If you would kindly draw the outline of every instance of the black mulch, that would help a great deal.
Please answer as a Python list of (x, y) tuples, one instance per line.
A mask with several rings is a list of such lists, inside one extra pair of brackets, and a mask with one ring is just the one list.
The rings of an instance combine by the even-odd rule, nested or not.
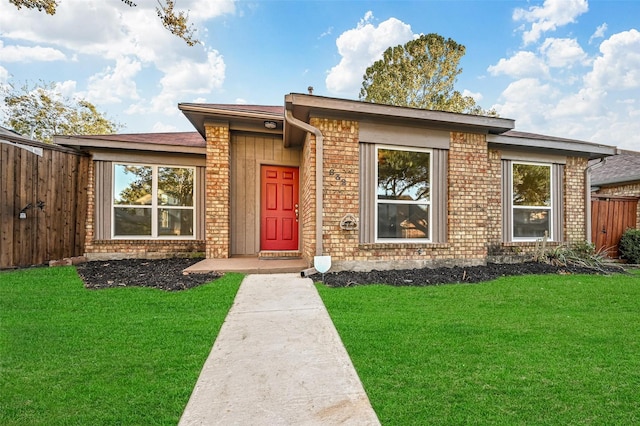
[(135, 286), (156, 288), (171, 291), (189, 289), (213, 281), (222, 275), (216, 273), (198, 274), (183, 274), (184, 269), (202, 260), (202, 259), (171, 258), (154, 260), (138, 259), (132, 259), (108, 261), (92, 261), (77, 266), (78, 273), (84, 282), (87, 288), (95, 289), (117, 287), (128, 287)]
[[(529, 262), (518, 264), (489, 264), (482, 266), (443, 268), (361, 272), (330, 272), (325, 274), (324, 279), (325, 284), (332, 287), (344, 287), (376, 283), (398, 286), (420, 286), (457, 283), (476, 283), (490, 280), (503, 276), (534, 274), (567, 274), (584, 273), (588, 274), (603, 273), (596, 270), (574, 266), (558, 267), (543, 263)], [(87, 288), (93, 289), (136, 286), (149, 287), (172, 291), (192, 288), (213, 281), (222, 275), (214, 273), (204, 274), (182, 274), (185, 268), (200, 261), (202, 259), (192, 259), (173, 258), (169, 259), (148, 260), (134, 259), (107, 261), (94, 261), (79, 265), (77, 269)], [(606, 267), (606, 272), (624, 272), (619, 266)], [(322, 274), (316, 274), (310, 277), (315, 281), (322, 281)]]
[[(346, 287), (376, 283), (397, 286), (422, 286), (457, 283), (475, 283), (489, 281), (504, 276), (510, 276), (534, 274), (590, 274), (623, 272), (623, 269), (617, 266), (608, 266), (602, 271), (589, 268), (574, 266), (559, 267), (544, 263), (531, 262), (516, 264), (494, 264), (490, 263), (485, 266), (457, 267), (447, 268), (395, 270), (389, 271), (353, 272), (348, 271), (338, 272), (329, 272), (324, 275), (324, 283), (331, 287)], [(316, 274), (310, 277), (315, 281), (322, 281), (322, 274)]]

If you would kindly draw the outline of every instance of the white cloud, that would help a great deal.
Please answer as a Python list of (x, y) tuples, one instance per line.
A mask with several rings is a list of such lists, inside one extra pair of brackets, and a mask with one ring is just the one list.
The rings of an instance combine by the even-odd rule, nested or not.
[(512, 16), (515, 21), (523, 21), (531, 23), (531, 29), (523, 31), (523, 41), (525, 45), (539, 40), (543, 33), (556, 30), (559, 27), (575, 22), (576, 18), (582, 14), (588, 12), (588, 4), (587, 0), (545, 0), (542, 6), (532, 6), (527, 9), (516, 8)]
[(153, 124), (151, 132), (158, 133), (166, 133), (173, 132), (177, 131), (177, 130), (176, 126), (162, 122), (157, 122)]
[(152, 99), (150, 112), (162, 112), (168, 115), (178, 114), (177, 103), (186, 98), (192, 98), (196, 95), (208, 94), (212, 91), (221, 87), (224, 81), (226, 66), (222, 57), (216, 50), (212, 50), (208, 53), (206, 62), (194, 62), (190, 60), (184, 60), (163, 68), (165, 75), (161, 78), (160, 83), (162, 88), (160, 94)]
[(3, 42), (0, 39), (0, 56), (3, 62), (46, 62), (51, 61), (66, 60), (66, 55), (62, 52), (60, 50), (47, 47), (43, 47), (39, 46), (31, 47), (15, 45), (5, 46)]
[(142, 67), (140, 62), (127, 57), (123, 57), (116, 60), (116, 67), (108, 67), (103, 71), (90, 77), (88, 88), (86, 95), (87, 99), (93, 102), (110, 103), (118, 103), (125, 99), (138, 99), (139, 97), (135, 80), (136, 75), (139, 73)]
[(495, 65), (490, 66), (486, 69), (492, 76), (505, 75), (515, 78), (536, 77), (547, 77), (549, 73), (548, 66), (537, 56), (533, 52), (527, 51), (520, 51), (508, 59), (503, 58)]
[(240, 98), (236, 98), (235, 100), (235, 104), (248, 104), (248, 101), (246, 99)]
[(561, 68), (562, 67), (570, 67), (575, 63), (585, 63), (587, 60), (587, 55), (575, 39), (561, 38), (563, 39), (553, 38), (547, 38), (540, 47), (540, 52), (546, 56), (547, 60), (547, 64), (551, 67)]
[[(53, 59), (58, 51), (61, 59), (69, 58), (87, 63), (94, 59), (103, 70), (86, 77), (88, 86), (75, 94), (85, 97), (96, 104), (138, 100), (126, 110), (130, 113), (160, 112), (173, 115), (178, 113), (176, 102), (184, 100), (181, 96), (207, 95), (221, 86), (225, 76), (225, 65), (222, 56), (216, 51), (200, 45), (189, 47), (185, 42), (164, 29), (155, 12), (156, 2), (137, 2), (137, 7), (130, 7), (119, 1), (89, 0), (66, 0), (59, 3), (57, 13), (53, 16), (27, 9), (18, 10), (12, 6), (3, 7), (0, 17), (1, 37), (5, 40), (15, 40), (17, 44), (38, 44), (37, 48), (20, 48), (21, 57), (41, 62), (46, 58)], [(182, 10), (190, 9), (189, 18), (196, 29), (208, 20), (221, 15), (235, 13), (235, 0), (212, 1), (182, 0), (175, 5)], [(156, 79), (156, 84), (140, 80), (141, 71), (145, 67)], [(0, 54), (0, 63), (7, 62), (9, 57), (4, 50)], [(159, 93), (152, 94), (159, 87)]]
[(321, 34), (320, 35), (318, 38), (323, 38), (327, 36), (332, 34), (334, 27), (330, 26), (326, 31)]
[(326, 80), (326, 85), (329, 92), (335, 95), (341, 95), (353, 97), (358, 91), (367, 67), (373, 64), (376, 60), (380, 59), (383, 52), (390, 47), (405, 43), (414, 37), (411, 27), (395, 18), (390, 18), (376, 26), (372, 25), (373, 15), (369, 10), (354, 29), (347, 30), (337, 38), (336, 43), (341, 58), (340, 63), (329, 70)]
[(593, 70), (585, 76), (585, 84), (589, 87), (596, 89), (619, 90), (640, 89), (640, 31), (633, 29), (628, 31), (615, 34), (601, 43), (600, 48), (601, 55), (596, 58), (593, 65)]
[(468, 96), (473, 98), (477, 103), (481, 101), (483, 99), (483, 95), (481, 93), (477, 92), (472, 92), (466, 89), (464, 89), (462, 93), (462, 95), (466, 97)]
[(503, 102), (492, 106), (503, 117), (516, 118), (517, 129), (540, 129), (545, 122), (545, 117), (549, 109), (553, 107), (553, 103), (558, 94), (556, 90), (550, 85), (541, 83), (537, 78), (524, 78), (511, 83), (502, 93), (499, 100)]
[(596, 30), (591, 36), (589, 39), (589, 45), (590, 43), (591, 45), (594, 40), (599, 38), (603, 38), (607, 29), (608, 29), (608, 25), (605, 23), (601, 24), (603, 25), (598, 26)]
[(77, 89), (77, 82), (73, 80), (65, 80), (67, 81), (59, 82), (55, 83), (55, 88), (62, 96), (72, 98), (78, 96)]
[(0, 67), (0, 88), (2, 88), (2, 86), (8, 83), (10, 76), (8, 70), (1, 66)]

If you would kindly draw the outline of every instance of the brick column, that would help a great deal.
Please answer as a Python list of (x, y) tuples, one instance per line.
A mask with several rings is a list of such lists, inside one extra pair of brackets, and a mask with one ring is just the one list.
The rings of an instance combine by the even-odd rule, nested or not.
[(348, 214), (359, 217), (359, 123), (355, 121), (320, 118), (311, 118), (311, 125), (317, 128), (324, 134), (324, 167), (323, 174), (324, 184), (323, 229), (325, 254), (331, 255), (335, 261), (353, 260), (357, 254), (358, 248), (358, 230), (341, 230), (340, 225), (341, 220)]
[(564, 170), (564, 225), (565, 233), (564, 238), (567, 243), (585, 241), (586, 237), (585, 206), (585, 187), (584, 172), (587, 166), (587, 159), (579, 157), (567, 157), (567, 161)]
[(205, 224), (206, 258), (228, 258), (230, 254), (230, 137), (228, 123), (205, 123), (206, 139), (206, 195)]
[(486, 136), (479, 134), (456, 133), (452, 132), (449, 155), (449, 201), (449, 219), (448, 230), (452, 253), (456, 259), (474, 260), (484, 262), (487, 254), (487, 215), (490, 184), (488, 177), (488, 157)]

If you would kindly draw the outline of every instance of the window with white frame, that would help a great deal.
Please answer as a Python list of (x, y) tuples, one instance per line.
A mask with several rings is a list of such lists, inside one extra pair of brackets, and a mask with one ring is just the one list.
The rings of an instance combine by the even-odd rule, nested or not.
[(532, 241), (545, 237), (545, 232), (550, 240), (554, 240), (552, 219), (553, 205), (553, 197), (552, 169), (551, 164), (513, 162), (511, 173), (512, 225), (512, 240)]
[(194, 184), (195, 168), (170, 166), (122, 164), (114, 164), (113, 175), (113, 212), (112, 233), (113, 237), (140, 238), (193, 238), (195, 217), (194, 193)]
[(377, 182), (376, 197), (376, 241), (431, 242), (431, 151), (416, 148), (402, 149), (395, 147), (378, 146), (376, 150), (377, 156), (376, 178)]

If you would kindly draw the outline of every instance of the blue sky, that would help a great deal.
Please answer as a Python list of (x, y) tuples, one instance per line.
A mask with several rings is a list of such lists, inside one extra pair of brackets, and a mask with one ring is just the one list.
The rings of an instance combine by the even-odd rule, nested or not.
[(190, 17), (203, 44), (190, 47), (163, 29), (155, 15), (155, 0), (139, 0), (137, 8), (130, 8), (118, 0), (60, 0), (57, 15), (50, 16), (34, 11), (16, 9), (6, 0), (0, 0), (0, 85), (32, 83), (41, 80), (55, 82), (66, 96), (87, 98), (111, 118), (125, 125), (122, 133), (194, 130), (176, 107), (179, 102), (233, 103), (282, 105), (285, 93), (304, 92), (312, 85), (317, 95), (357, 99), (364, 70), (389, 46), (401, 44), (422, 34), (435, 32), (467, 46), (456, 88), (474, 97), (483, 108), (495, 108), (502, 117), (516, 119), (516, 130), (587, 140), (640, 151), (640, 0), (429, 1), (220, 1), (176, 0), (177, 7), (190, 10)]

